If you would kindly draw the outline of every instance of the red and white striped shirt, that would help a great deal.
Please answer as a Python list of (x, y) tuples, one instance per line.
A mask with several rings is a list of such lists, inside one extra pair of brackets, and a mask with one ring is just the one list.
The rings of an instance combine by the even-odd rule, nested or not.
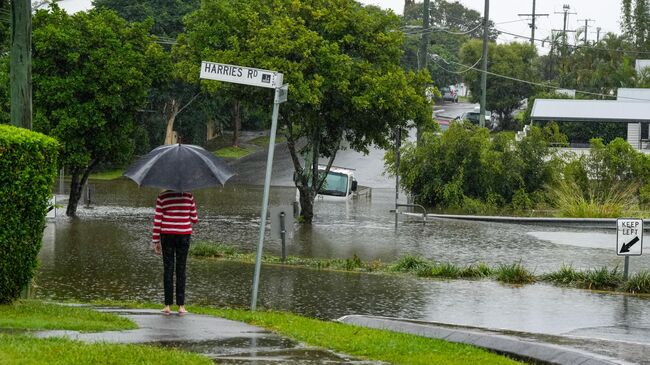
[(156, 243), (160, 241), (160, 234), (192, 235), (192, 225), (198, 222), (196, 207), (192, 194), (187, 192), (182, 193), (176, 192), (166, 191), (159, 194), (156, 203), (153, 228), (153, 242)]

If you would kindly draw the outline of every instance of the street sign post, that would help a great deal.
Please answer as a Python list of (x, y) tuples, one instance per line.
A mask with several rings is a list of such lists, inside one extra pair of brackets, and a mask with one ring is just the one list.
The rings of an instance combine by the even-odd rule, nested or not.
[(288, 85), (283, 85), (283, 74), (273, 71), (252, 68), (241, 66), (225, 64), (203, 61), (201, 65), (200, 79), (205, 79), (228, 82), (275, 89), (273, 110), (266, 169), (259, 235), (253, 284), (251, 306), (251, 310), (255, 311), (256, 307), (262, 256), (270, 187), (271, 176), (276, 135), (277, 123), (279, 111), (279, 105), (283, 102), (287, 100)]
[(627, 280), (629, 268), (629, 256), (638, 256), (642, 255), (643, 233), (643, 219), (617, 219), (617, 242), (616, 253), (620, 256), (625, 256), (624, 273), (624, 279)]
[(248, 85), (269, 88), (279, 88), (283, 86), (283, 74), (278, 72), (234, 65), (224, 64), (202, 61), (200, 78)]

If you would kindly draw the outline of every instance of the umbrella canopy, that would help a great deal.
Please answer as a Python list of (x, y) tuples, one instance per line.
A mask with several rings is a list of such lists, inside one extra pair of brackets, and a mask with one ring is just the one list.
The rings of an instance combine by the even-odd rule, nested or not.
[(184, 144), (175, 144), (159, 146), (138, 160), (128, 168), (124, 175), (134, 181), (140, 186), (154, 187), (176, 191), (189, 191), (212, 186), (222, 185), (235, 174), (226, 163), (200, 146)]

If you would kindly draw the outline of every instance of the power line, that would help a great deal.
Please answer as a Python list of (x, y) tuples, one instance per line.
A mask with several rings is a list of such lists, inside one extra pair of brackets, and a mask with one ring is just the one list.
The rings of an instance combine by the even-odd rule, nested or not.
[(437, 65), (444, 70), (451, 73), (458, 74), (463, 74), (474, 69), (482, 59), (482, 57), (477, 60), (472, 66), (467, 66), (466, 70), (460, 71), (456, 71), (450, 70), (440, 64), (437, 60), (439, 59), (448, 64), (449, 64), (446, 60), (438, 56), (439, 57), (432, 57), (432, 58)]
[[(520, 79), (513, 77), (503, 75), (488, 71), (484, 71), (480, 69), (473, 66), (469, 66), (462, 63), (444, 59), (438, 55), (435, 55), (434, 59), (439, 58), (443, 60), (444, 62), (457, 64), (480, 72), (484, 72), (490, 75), (514, 81), (547, 88), (556, 89), (563, 89), (560, 87), (555, 85), (536, 82)], [(579, 90), (574, 90), (578, 93), (589, 95), (609, 98), (614, 97), (611, 95)], [(630, 97), (619, 97), (619, 99), (624, 99), (629, 100), (650, 102), (650, 99), (646, 99)]]
[(481, 27), (482, 25), (479, 24), (474, 28), (470, 30), (463, 32), (453, 32), (448, 30), (444, 28), (436, 27), (432, 27), (427, 29), (419, 28), (415, 29), (414, 27), (412, 31), (405, 31), (404, 34), (409, 35), (415, 35), (434, 32), (443, 32), (454, 35), (466, 35), (471, 33), (475, 31)]
[[(586, 48), (598, 50), (609, 51), (609, 52), (614, 51), (623, 53), (646, 54), (650, 54), (650, 51), (645, 51), (629, 50), (618, 48), (607, 48), (588, 45), (567, 45), (567, 47), (572, 48), (580, 49), (581, 48)], [(517, 34), (509, 32), (496, 28), (495, 28), (498, 32), (518, 38), (528, 39), (531, 37), (525, 35)], [(545, 43), (550, 41), (546, 39), (534, 39), (534, 41)]]

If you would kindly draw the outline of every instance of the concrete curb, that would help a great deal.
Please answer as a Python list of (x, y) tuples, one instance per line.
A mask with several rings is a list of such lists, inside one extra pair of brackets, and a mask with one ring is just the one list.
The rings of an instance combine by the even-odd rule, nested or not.
[(547, 364), (570, 365), (611, 365), (624, 363), (594, 354), (555, 345), (539, 343), (508, 336), (496, 334), (490, 334), (465, 329), (444, 327), (433, 323), (417, 322), (395, 318), (359, 315), (349, 315), (337, 319), (338, 322), (377, 329), (381, 329), (431, 338), (440, 339), (451, 342), (462, 343), (484, 348), (500, 354), (508, 355), (514, 358), (529, 362)]
[[(520, 217), (498, 216), (459, 215), (441, 214), (434, 214), (430, 213), (426, 215), (427, 222), (433, 219), (445, 219), (501, 223), (518, 224), (524, 224), (545, 225), (571, 227), (606, 229), (616, 230), (616, 218), (565, 218), (543, 217)], [(400, 212), (400, 214), (415, 217), (422, 217), (421, 213)], [(644, 230), (650, 230), (650, 220), (645, 219), (644, 222)]]

